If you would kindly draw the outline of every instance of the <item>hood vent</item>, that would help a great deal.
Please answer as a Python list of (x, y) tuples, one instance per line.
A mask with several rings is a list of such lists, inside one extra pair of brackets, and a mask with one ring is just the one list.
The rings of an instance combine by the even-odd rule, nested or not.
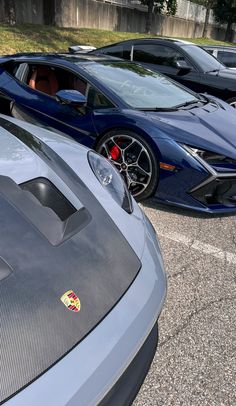
[(90, 222), (91, 216), (87, 210), (83, 207), (77, 211), (60, 191), (49, 181), (44, 178), (38, 178), (25, 183), (18, 186), (11, 178), (4, 176), (0, 176), (0, 194), (26, 218), (42, 234), (46, 237), (51, 244), (57, 246), (78, 232)]
[(29, 192), (39, 201), (41, 205), (49, 208), (53, 210), (58, 217), (63, 221), (64, 221), (74, 213), (77, 211), (72, 205), (65, 197), (48, 179), (44, 178), (37, 178), (24, 183), (19, 185), (21, 189)]

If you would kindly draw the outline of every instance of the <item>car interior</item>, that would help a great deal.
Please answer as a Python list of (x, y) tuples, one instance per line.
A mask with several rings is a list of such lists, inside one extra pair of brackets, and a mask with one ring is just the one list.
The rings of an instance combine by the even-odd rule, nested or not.
[(103, 108), (114, 107), (112, 103), (100, 92), (79, 77), (68, 71), (65, 72), (64, 70), (60, 68), (40, 65), (33, 65), (29, 67), (28, 74), (26, 78), (26, 83), (32, 88), (47, 94), (54, 97), (59, 90), (77, 90), (87, 98), (87, 106), (94, 108)]

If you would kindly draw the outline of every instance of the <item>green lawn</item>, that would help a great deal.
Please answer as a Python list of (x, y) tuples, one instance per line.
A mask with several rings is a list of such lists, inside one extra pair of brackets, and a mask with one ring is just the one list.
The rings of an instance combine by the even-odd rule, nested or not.
[[(59, 28), (55, 27), (34, 25), (21, 25), (17, 26), (1, 25), (0, 28), (0, 54), (9, 54), (17, 52), (30, 51), (66, 51), (69, 45), (83, 44), (98, 47), (114, 42), (132, 38), (152, 37), (144, 34), (106, 31), (105, 30), (87, 29)], [(191, 40), (197, 44), (226, 44), (228, 43), (201, 38)]]

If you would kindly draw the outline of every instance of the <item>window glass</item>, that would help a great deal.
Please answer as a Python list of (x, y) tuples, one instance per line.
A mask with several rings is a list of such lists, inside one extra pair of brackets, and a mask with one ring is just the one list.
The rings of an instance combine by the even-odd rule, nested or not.
[(104, 54), (113, 56), (121, 58), (123, 57), (123, 46), (119, 45), (115, 46), (107, 47), (105, 49), (101, 51)]
[(87, 106), (95, 109), (110, 108), (114, 107), (114, 105), (100, 92), (93, 87), (91, 86), (90, 85), (88, 89), (87, 100)]
[(190, 101), (198, 101), (199, 97), (194, 92), (188, 91), (180, 85), (174, 82), (160, 74), (133, 63), (127, 61), (111, 62), (95, 63), (86, 65), (85, 69), (94, 77), (98, 78), (100, 82), (108, 88), (127, 104), (134, 108), (145, 108), (149, 109), (162, 108), (172, 108), (180, 104), (186, 103)]
[(223, 69), (225, 66), (221, 64), (221, 63), (205, 50), (195, 45), (185, 45), (184, 47), (184, 51), (188, 53), (188, 54), (199, 66), (204, 72), (208, 72), (216, 70)]
[(218, 59), (222, 62), (227, 66), (234, 67), (236, 66), (236, 53), (225, 51), (218, 51)]
[(133, 53), (133, 60), (136, 61), (149, 63), (172, 67), (176, 68), (176, 62), (180, 62), (182, 66), (189, 66), (189, 63), (184, 57), (181, 53), (170, 47), (156, 44), (148, 45), (147, 43), (142, 45), (135, 45)]

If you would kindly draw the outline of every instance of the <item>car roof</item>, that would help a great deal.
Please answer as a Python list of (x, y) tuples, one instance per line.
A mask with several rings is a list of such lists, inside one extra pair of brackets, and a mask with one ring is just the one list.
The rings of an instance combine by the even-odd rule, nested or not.
[(175, 44), (181, 46), (189, 45), (193, 45), (198, 46), (192, 42), (183, 40), (177, 38), (161, 37), (156, 37), (150, 38), (144, 37), (142, 38), (137, 38), (129, 39), (124, 41), (120, 41), (115, 43), (109, 44), (102, 47), (96, 49), (96, 50), (89, 52), (89, 54), (96, 54), (96, 51), (99, 51), (99, 49), (107, 48), (108, 47), (130, 42), (134, 43), (141, 42), (159, 43), (163, 43), (170, 44), (170, 43)]
[(72, 63), (79, 63), (98, 62), (110, 61), (112, 60), (117, 61), (121, 59), (119, 58), (106, 55), (81, 54), (69, 53), (58, 53), (32, 52), (27, 53), (18, 53), (10, 55), (6, 55), (1, 58), (1, 62), (12, 59), (16, 60), (25, 60), (29, 61), (31, 60), (36, 62), (43, 61), (51, 61), (56, 59), (66, 61)]
[(205, 49), (218, 49), (223, 50), (236, 52), (236, 46), (224, 45), (202, 45), (201, 47)]

